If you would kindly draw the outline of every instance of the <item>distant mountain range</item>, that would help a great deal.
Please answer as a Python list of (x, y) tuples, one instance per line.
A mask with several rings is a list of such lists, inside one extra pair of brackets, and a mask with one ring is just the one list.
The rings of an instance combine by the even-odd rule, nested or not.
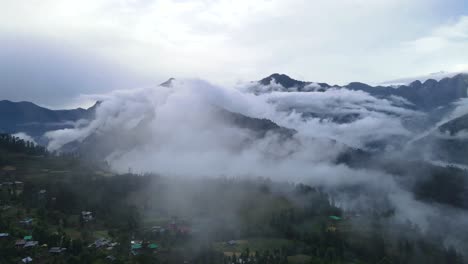
[(0, 132), (5, 133), (11, 133), (24, 132), (33, 137), (40, 137), (46, 132), (52, 130), (61, 129), (69, 127), (73, 127), (73, 123), (81, 119), (94, 119), (95, 111), (99, 104), (99, 102), (87, 109), (80, 108), (69, 110), (53, 110), (42, 107), (30, 102), (13, 102), (6, 100), (0, 101)]
[[(438, 81), (433, 79), (429, 79), (423, 82), (419, 81), (415, 81), (407, 85), (402, 85), (397, 87), (387, 86), (373, 86), (358, 82), (352, 82), (345, 86), (331, 85), (324, 83), (320, 83), (301, 81), (293, 79), (286, 75), (276, 73), (258, 81), (258, 84), (262, 86), (268, 86), (271, 84), (279, 84), (283, 91), (297, 91), (301, 92), (320, 91), (324, 91), (331, 88), (347, 89), (366, 92), (378, 98), (385, 98), (393, 96), (397, 96), (405, 99), (412, 103), (416, 109), (420, 110), (429, 111), (441, 106), (444, 106), (459, 99), (468, 97), (468, 74), (459, 74), (449, 78), (444, 78)], [(254, 89), (255, 92), (266, 91), (272, 91), (267, 89)]]
[[(251, 83), (251, 91), (257, 94), (277, 91), (286, 92), (324, 92), (330, 89), (345, 89), (365, 92), (377, 98), (390, 99), (397, 97), (403, 98), (408, 102), (403, 107), (427, 113), (427, 119), (434, 119), (428, 123), (434, 124), (441, 120), (448, 113), (452, 103), (460, 99), (468, 97), (468, 74), (459, 74), (449, 78), (444, 78), (438, 81), (429, 79), (423, 82), (415, 81), (410, 84), (397, 87), (381, 86), (371, 86), (363, 83), (355, 82), (342, 86), (296, 80), (284, 74), (273, 74), (258, 81)], [(5, 100), (0, 102), (0, 132), (13, 134), (23, 132), (31, 136), (39, 143), (47, 144), (47, 140), (42, 136), (48, 131), (74, 127), (78, 120), (93, 120), (100, 102), (87, 109), (80, 108), (69, 110), (53, 110), (38, 106), (30, 102), (13, 102)], [(433, 133), (421, 138), (420, 143), (427, 141), (436, 142), (432, 147), (440, 150), (435, 152), (441, 160), (448, 160), (465, 163), (464, 153), (468, 153), (468, 148), (460, 145), (468, 142), (468, 137), (460, 136), (460, 132), (468, 131), (468, 114), (443, 124), (436, 130), (441, 134), (447, 134), (448, 138), (437, 136)], [(219, 108), (222, 118), (241, 128), (250, 130), (259, 137), (263, 137), (269, 131), (290, 137), (296, 132), (278, 125), (270, 120), (250, 117)], [(360, 118), (358, 113), (320, 113), (308, 112), (302, 114), (304, 118), (323, 118), (335, 123), (343, 124), (348, 123)], [(98, 144), (107, 146), (100, 148), (109, 152), (115, 147), (116, 138), (93, 135), (81, 142), (82, 147), (90, 147)], [(138, 137), (145, 137), (149, 135), (124, 135), (117, 133), (116, 137), (126, 137), (132, 139), (126, 142), (139, 143)], [(72, 152), (78, 148), (77, 142), (73, 142), (64, 147)], [(168, 88), (174, 83), (172, 78), (160, 85)], [(139, 126), (145, 126), (144, 118)], [(127, 146), (119, 146), (125, 149)]]

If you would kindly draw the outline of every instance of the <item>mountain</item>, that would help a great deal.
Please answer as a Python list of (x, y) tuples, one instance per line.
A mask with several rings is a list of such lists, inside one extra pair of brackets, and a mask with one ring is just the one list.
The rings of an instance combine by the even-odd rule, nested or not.
[[(147, 113), (143, 119), (132, 129), (128, 130), (114, 130), (109, 133), (103, 133), (97, 132), (93, 133), (80, 142), (74, 141), (62, 146), (61, 151), (66, 152), (85, 153), (86, 158), (95, 159), (100, 159), (108, 156), (113, 153), (124, 153), (138, 147), (145, 146), (149, 140), (153, 137), (151, 126), (153, 118), (155, 117), (153, 113)], [(277, 134), (281, 140), (292, 137), (296, 132), (295, 130), (282, 127), (278, 125), (270, 120), (250, 117), (241, 114), (228, 111), (224, 109), (215, 107), (216, 114), (227, 124), (249, 131), (253, 136), (252, 140), (263, 138), (269, 133)], [(248, 144), (252, 142), (244, 142)]]
[(468, 165), (468, 159), (466, 158), (468, 154), (468, 114), (464, 115), (446, 122), (432, 129), (422, 137), (413, 143), (415, 150), (417, 151), (426, 153), (426, 159), (445, 163), (452, 166), (465, 167)]
[(268, 119), (262, 118), (263, 119), (250, 117), (241, 114), (228, 111), (224, 109), (219, 109), (219, 113), (224, 120), (225, 121), (237, 127), (241, 128), (246, 129), (254, 133), (259, 138), (265, 137), (267, 133), (276, 133), (281, 136), (286, 137), (292, 137), (297, 131), (287, 128), (282, 127), (272, 121)]
[(12, 133), (23, 132), (34, 137), (40, 137), (47, 131), (66, 128), (73, 127), (73, 123), (81, 119), (90, 119), (94, 118), (95, 110), (99, 104), (99, 101), (93, 106), (87, 109), (80, 108), (68, 110), (53, 110), (42, 107), (30, 102), (15, 102), (4, 100), (0, 102), (0, 132), (5, 133)]
[(438, 129), (442, 132), (447, 132), (451, 135), (453, 136), (462, 131), (465, 130), (468, 132), (468, 114), (467, 114), (451, 120), (443, 124)]
[(173, 82), (175, 81), (175, 78), (169, 78), (168, 80), (160, 84), (159, 86), (167, 87), (171, 87)]
[(445, 78), (439, 81), (432, 79), (427, 80), (423, 82), (419, 81), (415, 81), (408, 85), (403, 85), (396, 88), (380, 86), (374, 87), (360, 83), (351, 83), (344, 87), (353, 90), (359, 90), (367, 92), (372, 95), (379, 97), (398, 96), (406, 99), (414, 104), (418, 109), (425, 110), (431, 110), (446, 105), (459, 99), (467, 97), (468, 81), (468, 74), (459, 74), (450, 78)]
[[(429, 79), (423, 82), (419, 81), (415, 81), (408, 85), (402, 85), (396, 88), (387, 86), (373, 86), (363, 83), (357, 82), (353, 82), (341, 87), (336, 85), (332, 86), (326, 83), (318, 83), (301, 81), (293, 79), (286, 75), (275, 73), (257, 82), (258, 86), (252, 88), (255, 93), (263, 92), (282, 91), (288, 92), (293, 91), (305, 92), (318, 91), (324, 91), (330, 88), (336, 88), (367, 92), (373, 96), (380, 98), (386, 98), (394, 96), (402, 97), (412, 103), (414, 107), (420, 110), (429, 111), (441, 106), (444, 106), (457, 100), (468, 96), (467, 92), (468, 88), (468, 74), (459, 74), (449, 78), (444, 78), (438, 81), (433, 79)], [(264, 89), (271, 84), (275, 84), (280, 85), (283, 89), (274, 88), (270, 89)]]
[[(275, 73), (252, 84), (254, 93), (265, 93), (274, 91), (287, 92), (297, 91), (302, 92), (324, 92), (330, 89), (345, 89), (366, 92), (375, 97), (392, 99), (396, 96), (403, 98), (414, 104), (406, 107), (425, 111), (427, 116), (418, 121), (414, 118), (401, 118), (402, 123), (406, 126), (417, 126), (420, 131), (442, 120), (450, 111), (451, 103), (461, 98), (467, 97), (468, 79), (468, 74), (459, 74), (450, 78), (446, 78), (439, 80), (414, 81), (407, 86), (401, 86), (397, 88), (381, 86), (372, 86), (362, 83), (354, 82), (344, 86), (330, 85), (326, 83), (307, 82), (294, 79), (284, 74)], [(48, 131), (73, 127), (75, 122), (82, 119), (93, 120), (99, 101), (90, 109), (52, 110), (27, 102), (0, 101), (0, 132), (9, 133), (25, 132), (37, 141)], [(236, 127), (249, 130), (256, 137), (262, 137), (271, 132), (284, 136), (291, 137), (296, 131), (279, 126), (269, 119), (254, 118), (220, 108), (214, 111), (220, 115), (221, 119)], [(80, 143), (72, 142), (65, 146), (65, 150), (74, 151), (78, 149), (91, 147), (97, 144), (104, 145), (101, 149), (107, 153), (115, 147), (122, 149), (141, 144), (141, 138), (147, 138), (152, 136), (146, 134), (119, 132), (114, 131), (115, 136), (92, 134)], [(342, 125), (351, 124), (363, 118), (359, 111), (344, 111), (347, 109), (338, 109), (343, 106), (338, 103), (334, 109), (312, 105), (298, 106), (290, 110), (301, 115), (303, 119), (318, 118), (322, 122), (329, 122)], [(462, 160), (460, 153), (465, 153), (456, 150), (460, 139), (441, 139), (431, 135), (431, 144), (445, 151), (438, 151), (441, 155), (446, 152), (450, 154), (456, 153), (457, 161)], [(369, 139), (365, 146), (369, 149), (376, 150), (385, 149), (388, 145), (399, 146), (407, 142), (408, 138), (394, 137), (390, 136), (385, 138)], [(443, 125), (440, 130), (454, 134), (468, 126), (468, 117), (463, 117)], [(387, 115), (385, 107), (381, 110), (365, 104), (355, 106), (358, 108)], [(153, 118), (150, 114), (138, 125), (138, 131), (150, 131), (143, 127)], [(159, 86), (172, 87), (174, 79), (172, 78)], [(120, 138), (128, 139), (118, 143)], [(43, 138), (39, 143), (47, 143)], [(349, 160), (345, 156), (342, 160)], [(455, 160), (451, 158), (442, 160)]]
[(284, 88), (280, 90), (284, 91), (299, 91), (303, 92), (314, 91), (326, 91), (324, 90), (333, 86), (328, 85), (330, 84), (324, 83), (306, 82), (293, 79), (287, 75), (275, 73), (257, 82), (264, 86), (268, 86), (271, 84), (277, 84)]

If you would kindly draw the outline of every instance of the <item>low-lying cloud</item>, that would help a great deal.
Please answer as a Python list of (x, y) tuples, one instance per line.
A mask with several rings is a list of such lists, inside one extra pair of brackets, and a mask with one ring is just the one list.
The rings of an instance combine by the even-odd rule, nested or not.
[[(356, 169), (336, 162), (338, 156), (354, 147), (365, 149), (370, 144), (395, 137), (409, 139), (415, 135), (402, 124), (402, 120), (425, 115), (419, 112), (402, 107), (398, 97), (389, 100), (375, 98), (364, 92), (341, 89), (330, 89), (324, 92), (274, 92), (255, 95), (243, 86), (234, 88), (216, 86), (202, 80), (179, 80), (172, 82), (171, 88), (162, 86), (133, 90), (124, 90), (96, 96), (95, 99), (104, 100), (97, 109), (95, 120), (74, 128), (48, 132), (45, 136), (49, 139), (49, 150), (58, 150), (72, 142), (85, 142), (93, 137), (97, 139), (95, 147), (113, 150), (104, 156), (113, 169), (119, 172), (126, 172), (130, 168), (136, 172), (152, 172), (171, 177), (266, 177), (277, 181), (300, 182), (322, 187), (335, 194), (344, 209), (361, 209), (370, 207), (365, 201), (382, 201), (395, 212), (394, 219), (399, 222), (410, 221), (417, 224), (425, 232), (434, 233), (450, 231), (445, 242), (459, 246), (464, 238), (450, 228), (438, 225), (450, 217), (457, 220), (457, 228), (467, 228), (461, 219), (468, 216), (465, 210), (449, 208), (442, 205), (435, 206), (416, 200), (405, 183), (393, 175), (376, 169)], [(270, 119), (279, 125), (298, 132), (287, 137), (271, 131), (260, 137), (250, 130), (236, 125), (220, 113), (220, 108), (250, 117)], [(351, 198), (336, 190), (360, 187), (359, 197)], [(336, 115), (353, 117), (340, 123), (334, 120)]]

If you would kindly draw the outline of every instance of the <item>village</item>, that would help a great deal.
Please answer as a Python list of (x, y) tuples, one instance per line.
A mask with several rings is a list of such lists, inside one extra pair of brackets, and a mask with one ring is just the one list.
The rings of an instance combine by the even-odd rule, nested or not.
[[(21, 177), (15, 166), (5, 166), (1, 168), (0, 181), (0, 245), (3, 254), (14, 256), (15, 263), (73, 263), (77, 255), (87, 255), (100, 259), (105, 263), (120, 263), (124, 259), (139, 263), (144, 259), (150, 260), (171, 259), (175, 253), (186, 263), (195, 263), (191, 254), (178, 253), (188, 244), (193, 242), (194, 237), (199, 237), (204, 235), (203, 231), (197, 229), (190, 220), (175, 216), (169, 216), (161, 217), (146, 224), (140, 224), (132, 228), (131, 220), (126, 223), (128, 230), (122, 231), (106, 229), (107, 225), (105, 219), (100, 219), (100, 212), (82, 208), (78, 211), (64, 213), (57, 212), (62, 201), (61, 195), (57, 195), (57, 190), (47, 190), (46, 185), (34, 186), (29, 177)], [(218, 258), (235, 263), (252, 263), (256, 259), (261, 258), (259, 250), (269, 248), (277, 250), (290, 244), (289, 240), (279, 240), (272, 245), (265, 247), (271, 239), (253, 239), (250, 243), (246, 240), (232, 239), (227, 239), (223, 241), (213, 241), (212, 246), (218, 254)], [(342, 219), (337, 216), (330, 216), (326, 231), (332, 233), (337, 232), (337, 222)], [(278, 251), (272, 251), (272, 257), (279, 263), (287, 263), (287, 258)], [(51, 170), (47, 169), (41, 169), (49, 175)]]
[[(22, 143), (5, 136), (7, 147), (2, 149), (2, 138), (0, 138), (0, 263), (77, 264), (127, 263), (242, 264), (366, 264), (411, 263), (412, 258), (427, 261), (417, 263), (458, 264), (462, 258), (453, 249), (442, 247), (439, 240), (412, 240), (411, 237), (422, 237), (420, 230), (412, 223), (394, 225), (389, 221), (392, 211), (384, 208), (376, 208), (371, 211), (344, 211), (336, 206), (332, 197), (319, 188), (303, 184), (274, 182), (267, 178), (249, 179), (221, 178), (207, 179), (179, 179), (152, 174), (112, 173), (105, 164), (85, 161), (74, 155), (53, 155), (40, 148)], [(395, 235), (394, 229), (405, 230)]]

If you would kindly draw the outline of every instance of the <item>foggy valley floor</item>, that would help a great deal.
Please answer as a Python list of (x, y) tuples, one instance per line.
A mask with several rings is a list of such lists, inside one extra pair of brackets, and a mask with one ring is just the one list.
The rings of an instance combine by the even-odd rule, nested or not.
[[(0, 159), (2, 183), (0, 221), (0, 263), (17, 263), (28, 256), (36, 263), (451, 263), (464, 263), (464, 252), (456, 245), (446, 245), (445, 234), (423, 230), (419, 223), (401, 222), (395, 219), (396, 211), (375, 199), (373, 203), (368, 199), (366, 209), (344, 210), (340, 196), (347, 194), (351, 197), (358, 194), (365, 196), (367, 191), (357, 186), (335, 190), (294, 182), (273, 181), (268, 178), (235, 178), (227, 177), (177, 178), (151, 174), (111, 173), (105, 163), (95, 163), (70, 155), (54, 155), (41, 148), (4, 134), (0, 143)], [(431, 196), (432, 184), (437, 184), (438, 174), (461, 173), (457, 170), (440, 168), (433, 181), (428, 181), (421, 191)], [(449, 197), (434, 197), (434, 199), (448, 199), (445, 203), (450, 203)], [(439, 191), (435, 195), (445, 195)]]

